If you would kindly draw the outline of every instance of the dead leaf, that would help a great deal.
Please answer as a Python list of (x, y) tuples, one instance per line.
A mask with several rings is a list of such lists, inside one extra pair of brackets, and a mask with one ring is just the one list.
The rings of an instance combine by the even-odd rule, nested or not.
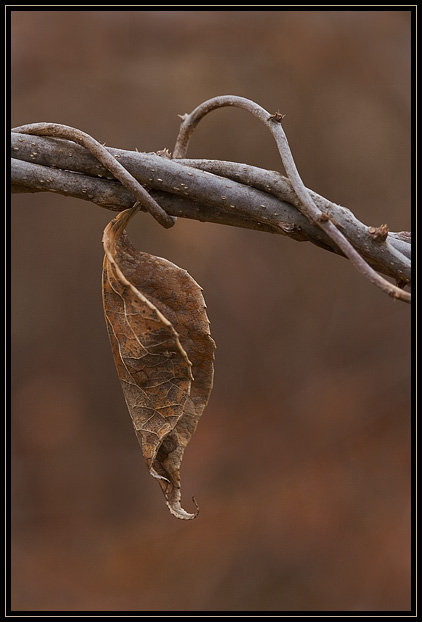
[(138, 208), (133, 208), (120, 213), (105, 229), (103, 239), (105, 254), (103, 269), (103, 303), (107, 327), (116, 367), (138, 440), (151, 475), (158, 479), (171, 513), (180, 518), (187, 519), (196, 518), (197, 512), (190, 514), (181, 507), (180, 466), (185, 449), (196, 427), (209, 398), (213, 381), (213, 365), (215, 344), (210, 335), (209, 324), (201, 288), (187, 272), (169, 261), (136, 250), (123, 230)]

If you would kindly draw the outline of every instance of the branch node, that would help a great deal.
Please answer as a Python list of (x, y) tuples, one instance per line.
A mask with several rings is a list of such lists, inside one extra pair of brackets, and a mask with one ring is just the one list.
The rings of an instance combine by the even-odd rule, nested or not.
[(369, 227), (368, 232), (374, 240), (374, 241), (379, 242), (383, 242), (387, 239), (389, 231), (388, 228), (387, 224), (383, 224), (378, 227)]
[(328, 214), (326, 212), (322, 211), (321, 211), (319, 215), (317, 216), (316, 220), (321, 223), (324, 223), (331, 219), (330, 218)]
[(283, 114), (278, 111), (272, 115), (269, 116), (268, 119), (270, 121), (281, 123), (282, 119), (287, 115), (285, 114)]
[(165, 157), (169, 159), (172, 159), (172, 155), (168, 148), (165, 147), (164, 149), (160, 150), (157, 151), (156, 154), (162, 157)]

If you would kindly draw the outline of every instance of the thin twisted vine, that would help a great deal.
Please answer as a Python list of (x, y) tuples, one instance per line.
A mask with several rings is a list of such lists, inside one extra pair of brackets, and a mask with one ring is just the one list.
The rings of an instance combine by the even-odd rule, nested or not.
[(259, 105), (246, 98), (228, 95), (213, 98), (202, 103), (191, 113), (182, 116), (182, 122), (172, 158), (182, 158), (186, 157), (189, 142), (194, 131), (200, 120), (210, 112), (216, 109), (227, 106), (234, 106), (247, 110), (259, 119), (270, 131), (275, 140), (284, 168), (299, 201), (297, 205), (302, 214), (326, 233), (344, 253), (358, 270), (363, 274), (374, 284), (394, 298), (407, 302), (411, 302), (411, 295), (388, 281), (376, 272), (358, 252), (330, 218), (328, 214), (320, 209), (303, 183), (296, 166), (284, 131), (281, 124), (284, 115), (278, 112), (272, 115)]

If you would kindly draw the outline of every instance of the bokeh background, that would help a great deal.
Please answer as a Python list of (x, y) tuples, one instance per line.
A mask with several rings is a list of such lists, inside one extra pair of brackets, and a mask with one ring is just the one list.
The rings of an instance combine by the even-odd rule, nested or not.
[[(217, 350), (213, 394), (182, 464), (182, 490), (185, 508), (192, 511), (191, 495), (196, 495), (201, 511), (196, 521), (178, 521), (169, 514), (159, 487), (145, 467), (119, 385), (107, 337), (101, 302), (102, 231), (114, 214), (89, 203), (50, 194), (14, 195), (12, 202), (12, 610), (17, 611), (217, 611), (398, 611), (410, 608), (410, 307), (392, 300), (365, 280), (347, 261), (306, 243), (298, 243), (280, 236), (179, 219), (176, 228), (164, 231), (146, 214), (130, 224), (130, 236), (136, 248), (166, 257), (189, 271), (203, 288)], [(296, 162), (307, 187), (351, 209), (367, 226), (386, 223), (393, 232), (411, 228), (411, 14), (409, 10), (240, 10), (98, 10), (94, 11), (12, 10), (11, 17), (12, 126), (39, 121), (59, 122), (84, 130), (109, 146), (150, 151), (173, 147), (182, 114), (214, 95), (233, 94), (249, 97), (273, 113), (279, 108)], [(222, 108), (202, 121), (192, 141), (188, 155), (239, 161), (281, 171), (281, 166), (272, 138), (257, 120), (240, 110)]]

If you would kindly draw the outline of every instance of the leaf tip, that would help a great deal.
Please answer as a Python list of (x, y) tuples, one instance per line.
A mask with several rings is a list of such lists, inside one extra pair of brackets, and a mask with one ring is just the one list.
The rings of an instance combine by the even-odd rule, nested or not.
[(194, 513), (187, 512), (183, 509), (178, 501), (174, 503), (167, 501), (167, 505), (172, 515), (180, 519), (185, 520), (190, 520), (194, 519), (198, 516), (199, 512), (199, 506), (194, 496), (192, 496), (192, 500), (194, 503), (196, 510)]

